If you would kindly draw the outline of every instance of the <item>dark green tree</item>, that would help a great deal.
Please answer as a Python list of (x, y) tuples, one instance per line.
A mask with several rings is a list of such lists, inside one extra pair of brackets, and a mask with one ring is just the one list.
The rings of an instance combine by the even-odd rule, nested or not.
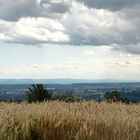
[(104, 98), (107, 102), (117, 102), (121, 100), (121, 97), (120, 92), (116, 91), (113, 91), (105, 93)]
[(49, 100), (52, 98), (52, 90), (47, 90), (45, 85), (39, 84), (33, 84), (32, 87), (28, 88), (27, 95), (26, 93), (28, 101), (29, 102), (37, 102), (38, 101), (39, 102)]
[(126, 98), (121, 97), (121, 93), (117, 91), (113, 91), (105, 93), (104, 98), (107, 102), (120, 102), (128, 104), (130, 104), (130, 101)]

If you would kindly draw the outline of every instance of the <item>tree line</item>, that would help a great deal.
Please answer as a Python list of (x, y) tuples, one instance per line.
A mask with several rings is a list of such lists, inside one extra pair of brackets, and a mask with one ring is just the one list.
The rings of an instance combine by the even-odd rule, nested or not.
[[(53, 100), (64, 101), (68, 102), (81, 101), (85, 99), (80, 98), (76, 98), (71, 94), (67, 94), (57, 95), (53, 96), (53, 91), (51, 89), (47, 89), (45, 85), (41, 84), (33, 84), (32, 87), (28, 88), (27, 92), (26, 96), (27, 94), (27, 99), (29, 103), (33, 102), (37, 102), (48, 101)], [(102, 100), (100, 99), (96, 101), (116, 102), (120, 102), (128, 104), (131, 102), (126, 98), (121, 97), (121, 93), (117, 91), (111, 91), (109, 92), (108, 92), (104, 94), (104, 98)]]

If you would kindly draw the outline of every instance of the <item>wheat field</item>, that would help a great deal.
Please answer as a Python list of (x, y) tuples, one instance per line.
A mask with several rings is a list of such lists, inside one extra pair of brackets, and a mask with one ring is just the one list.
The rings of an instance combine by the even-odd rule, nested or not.
[(106, 102), (98, 103), (93, 101), (89, 102), (81, 102), (69, 103), (53, 101), (54, 102), (35, 103), (31, 104), (25, 103), (16, 104), (18, 103), (0, 103), (0, 140), (140, 140), (140, 104), (127, 105), (120, 103), (104, 103)]

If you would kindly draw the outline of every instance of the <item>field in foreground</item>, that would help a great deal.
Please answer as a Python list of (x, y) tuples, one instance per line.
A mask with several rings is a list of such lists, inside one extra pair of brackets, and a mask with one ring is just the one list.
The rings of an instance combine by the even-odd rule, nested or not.
[(71, 103), (59, 102), (47, 102), (45, 103), (31, 104), (23, 103), (19, 104), (13, 103), (0, 103), (0, 140), (140, 140), (140, 104), (128, 105), (123, 104), (119, 103), (112, 103), (112, 104), (92, 102)]

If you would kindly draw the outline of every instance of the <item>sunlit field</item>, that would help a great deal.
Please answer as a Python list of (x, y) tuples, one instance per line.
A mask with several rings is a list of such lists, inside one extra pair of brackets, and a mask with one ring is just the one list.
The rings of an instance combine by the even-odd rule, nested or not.
[(140, 140), (140, 104), (129, 105), (118, 103), (113, 103), (111, 104), (103, 102), (104, 103), (90, 102), (69, 103), (63, 102), (58, 102), (57, 101), (53, 102), (39, 103), (33, 104), (23, 103), (19, 104), (13, 103), (0, 103), (0, 140)]

